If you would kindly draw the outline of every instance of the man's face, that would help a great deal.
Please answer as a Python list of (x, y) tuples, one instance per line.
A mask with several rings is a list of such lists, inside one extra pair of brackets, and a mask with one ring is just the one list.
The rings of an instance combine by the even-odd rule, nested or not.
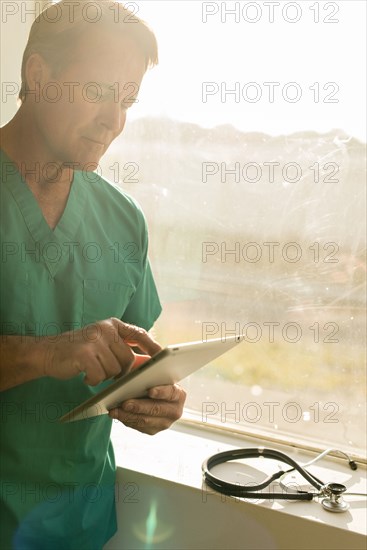
[(55, 162), (78, 163), (77, 170), (93, 170), (111, 143), (123, 130), (126, 119), (127, 109), (134, 104), (145, 70), (145, 59), (131, 39), (111, 36), (96, 32), (94, 36), (83, 37), (76, 48), (74, 60), (59, 74), (49, 76), (45, 85), (41, 86), (40, 103), (34, 103), (36, 130), (40, 136), (42, 144)]

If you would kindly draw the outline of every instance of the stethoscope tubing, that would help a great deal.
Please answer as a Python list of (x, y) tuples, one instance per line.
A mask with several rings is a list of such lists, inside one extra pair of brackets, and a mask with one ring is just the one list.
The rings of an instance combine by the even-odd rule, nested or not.
[[(277, 499), (298, 500), (311, 501), (318, 494), (300, 491), (296, 493), (289, 493), (265, 492), (253, 492), (246, 488), (223, 482), (219, 485), (206, 478), (206, 484), (213, 489), (228, 496), (252, 499), (263, 499), (270, 500)], [(231, 485), (229, 487), (225, 485)], [(255, 487), (251, 487), (252, 490)]]
[[(290, 457), (283, 453), (274, 449), (259, 447), (261, 448), (244, 448), (221, 452), (211, 456), (202, 463), (202, 471), (205, 482), (213, 489), (227, 495), (245, 498), (280, 499), (295, 500), (310, 500), (320, 495), (325, 484), (315, 476), (302, 467)], [(288, 470), (281, 470), (269, 476), (262, 482), (256, 485), (248, 486), (242, 486), (238, 484), (227, 482), (222, 479), (217, 477), (211, 472), (211, 468), (222, 463), (235, 460), (253, 458), (260, 457), (278, 460), (292, 467)], [(267, 487), (274, 481), (295, 470), (298, 471), (306, 481), (307, 480), (318, 492), (310, 492), (297, 490), (288, 492), (286, 487), (282, 484), (283, 492), (258, 492)]]

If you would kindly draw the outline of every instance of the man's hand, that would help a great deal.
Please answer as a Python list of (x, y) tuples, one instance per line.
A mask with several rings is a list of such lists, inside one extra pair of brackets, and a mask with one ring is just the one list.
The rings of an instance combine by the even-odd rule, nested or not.
[(168, 428), (177, 420), (181, 417), (186, 396), (186, 392), (178, 385), (165, 385), (151, 388), (148, 393), (149, 398), (130, 399), (122, 403), (120, 407), (113, 409), (109, 412), (109, 416), (120, 421), (127, 426), (146, 434), (153, 435)]
[[(43, 375), (52, 377), (62, 380), (67, 380), (81, 373), (85, 374), (84, 382), (89, 385), (95, 386), (105, 380), (127, 373), (133, 365), (135, 366), (161, 350), (161, 346), (143, 329), (123, 322), (116, 318), (111, 318), (87, 326), (80, 330), (63, 333), (55, 342), (46, 341), (46, 351), (43, 371)], [(133, 352), (132, 347), (137, 347), (148, 355), (141, 357)]]

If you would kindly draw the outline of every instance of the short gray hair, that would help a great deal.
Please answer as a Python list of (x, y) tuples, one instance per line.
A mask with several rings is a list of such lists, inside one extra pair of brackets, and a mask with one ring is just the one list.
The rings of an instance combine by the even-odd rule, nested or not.
[(28, 90), (25, 75), (25, 69), (27, 61), (32, 54), (39, 53), (43, 58), (55, 71), (59, 71), (66, 67), (72, 58), (77, 43), (83, 33), (101, 28), (110, 32), (115, 30), (119, 33), (133, 39), (144, 55), (147, 68), (158, 64), (158, 48), (155, 35), (145, 22), (123, 6), (120, 2), (108, 0), (81, 1), (75, 2), (63, 0), (51, 5), (41, 12), (32, 25), (26, 47), (23, 56), (21, 72), (21, 88), (19, 94), (19, 101), (24, 102)]

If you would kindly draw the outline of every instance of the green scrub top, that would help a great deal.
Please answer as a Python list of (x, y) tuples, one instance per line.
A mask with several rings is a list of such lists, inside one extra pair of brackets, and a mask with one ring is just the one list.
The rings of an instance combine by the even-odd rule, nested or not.
[[(8, 334), (43, 336), (56, 341), (60, 334), (106, 318), (116, 317), (149, 330), (162, 311), (147, 256), (148, 239), (145, 219), (139, 207), (131, 198), (95, 173), (75, 172), (66, 208), (56, 228), (50, 229), (33, 194), (9, 158), (1, 151), (1, 276), (0, 327), (3, 340)], [(1, 392), (1, 534), (0, 547), (33, 550), (100, 549), (116, 530), (114, 496), (115, 466), (113, 450), (110, 439), (111, 419), (106, 415), (67, 424), (58, 424), (58, 418), (109, 384), (105, 382), (96, 387), (86, 386), (81, 375), (66, 382), (44, 377)]]

